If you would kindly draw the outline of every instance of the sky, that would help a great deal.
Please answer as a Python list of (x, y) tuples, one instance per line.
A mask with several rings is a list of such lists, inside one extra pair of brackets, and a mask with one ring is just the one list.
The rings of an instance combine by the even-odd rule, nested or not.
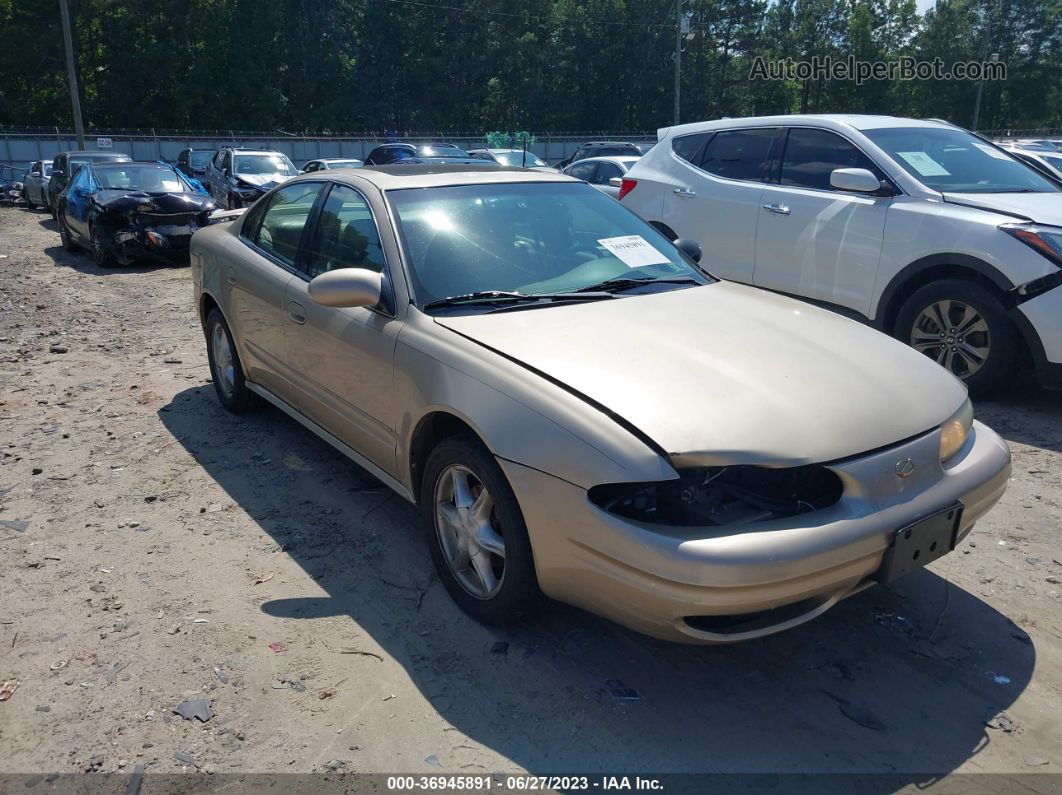
[(924, 13), (928, 9), (933, 7), (935, 3), (935, 0), (916, 0), (918, 9), (920, 13)]

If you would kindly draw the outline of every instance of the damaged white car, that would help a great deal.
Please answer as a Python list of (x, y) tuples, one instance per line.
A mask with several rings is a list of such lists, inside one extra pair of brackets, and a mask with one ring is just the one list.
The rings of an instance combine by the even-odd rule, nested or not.
[(565, 175), (458, 166), (408, 166), (306, 174), (277, 187), (235, 222), (201, 229), (192, 240), (192, 277), (218, 398), (230, 411), (245, 411), (262, 397), (299, 421), (420, 507), (433, 559), (449, 593), (473, 618), (492, 623), (511, 621), (540, 605), (543, 594), (590, 610), (651, 635), (684, 642), (726, 642), (762, 636), (806, 621), (871, 584), (893, 579), (949, 553), (1002, 495), (1011, 466), (1007, 445), (976, 420), (962, 384), (933, 361), (868, 327), (788, 298), (716, 279), (697, 266), (697, 245), (668, 239), (609, 197)]

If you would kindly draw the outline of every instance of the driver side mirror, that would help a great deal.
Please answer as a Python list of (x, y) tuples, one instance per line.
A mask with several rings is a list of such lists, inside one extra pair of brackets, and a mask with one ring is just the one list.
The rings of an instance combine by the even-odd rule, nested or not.
[(673, 242), (676, 248), (688, 257), (695, 263), (699, 263), (702, 255), (701, 247), (696, 241), (684, 238), (676, 238)]
[(873, 193), (881, 189), (882, 184), (878, 177), (867, 169), (859, 168), (842, 168), (833, 170), (830, 175), (830, 184), (834, 189), (850, 192)]
[(337, 307), (368, 307), (377, 305), (381, 299), (383, 288), (381, 273), (363, 268), (342, 268), (324, 273), (312, 279), (308, 286), (308, 292), (311, 299), (322, 306)]

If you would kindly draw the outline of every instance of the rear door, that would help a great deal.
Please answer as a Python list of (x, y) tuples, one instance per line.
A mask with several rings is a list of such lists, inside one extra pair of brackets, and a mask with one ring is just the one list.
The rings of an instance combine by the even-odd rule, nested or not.
[(760, 217), (756, 235), (755, 285), (850, 308), (868, 316), (891, 197), (839, 191), (830, 186), (830, 174), (836, 168), (866, 168), (883, 180), (885, 175), (858, 147), (837, 133), (816, 128), (791, 128), (786, 136), (776, 183), (766, 186), (761, 197)]
[(673, 167), (667, 171), (673, 182), (664, 193), (663, 221), (680, 237), (692, 239), (700, 243), (703, 253), (702, 265), (715, 276), (752, 283), (755, 264), (756, 227), (760, 219), (760, 198), (769, 172), (774, 143), (779, 133), (778, 127), (725, 130), (678, 138), (673, 141)]
[(298, 372), (299, 406), (307, 416), (386, 471), (395, 475), (396, 414), (394, 399), (393, 357), (400, 324), (386, 298), (379, 307), (334, 308), (317, 304), (308, 295), (309, 280), (323, 273), (341, 268), (363, 268), (386, 274), (386, 265), (374, 212), (365, 196), (351, 186), (332, 184), (318, 216), (315, 229), (308, 239), (308, 252), (295, 277), (288, 283), (289, 319), (287, 356), (293, 369)]
[(42, 166), (41, 161), (36, 161), (32, 166), (24, 181), (24, 195), (31, 201), (38, 204), (43, 203), (42, 198), (39, 194), (41, 182)]
[(286, 361), (287, 338), (298, 319), (290, 315), (287, 285), (296, 275), (296, 264), (310, 216), (321, 193), (323, 182), (303, 181), (281, 187), (258, 203), (249, 213), (241, 229), (241, 245), (236, 256), (230, 258), (224, 278), (228, 296), (229, 320), (240, 345), (245, 370), (250, 380), (266, 388), (289, 404), (297, 406), (297, 376)]

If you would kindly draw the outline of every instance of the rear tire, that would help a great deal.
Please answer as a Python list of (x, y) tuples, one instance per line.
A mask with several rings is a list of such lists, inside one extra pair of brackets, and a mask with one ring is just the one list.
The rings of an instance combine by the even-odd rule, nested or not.
[(933, 282), (915, 291), (903, 304), (898, 314), (894, 332), (895, 337), (937, 361), (963, 382), (973, 396), (983, 396), (1000, 390), (1011, 382), (1019, 348), (1019, 337), (1001, 302), (991, 291), (971, 281), (953, 278)]
[(205, 331), (209, 366), (216, 393), (221, 404), (229, 411), (235, 414), (242, 414), (257, 408), (262, 400), (248, 388), (239, 355), (230, 331), (220, 311), (215, 307), (208, 314), (204, 330)]
[(419, 503), (433, 561), (446, 590), (462, 610), (481, 623), (495, 625), (512, 623), (538, 610), (543, 600), (537, 581), (531, 545), (520, 507), (504, 474), (492, 455), (477, 438), (470, 434), (459, 434), (445, 439), (432, 450), (426, 463)]

